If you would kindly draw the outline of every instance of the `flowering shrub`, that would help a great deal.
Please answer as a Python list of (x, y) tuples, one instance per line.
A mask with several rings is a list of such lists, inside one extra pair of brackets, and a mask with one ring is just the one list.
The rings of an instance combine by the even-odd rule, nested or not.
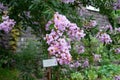
[(8, 16), (4, 16), (6, 17), (3, 17), (3, 21), (0, 25), (0, 30), (2, 30), (7, 33), (10, 31), (11, 31), (11, 30), (15, 25), (15, 21), (11, 19), (10, 20)]
[(66, 64), (70, 63), (72, 57), (70, 53), (71, 46), (70, 45), (70, 41), (69, 41), (66, 39), (68, 35), (68, 39), (69, 37), (71, 41), (76, 40), (81, 40), (81, 38), (83, 38), (85, 36), (84, 31), (79, 29), (75, 23), (71, 23), (65, 16), (60, 14), (57, 12), (54, 14), (54, 16), (53, 20), (48, 22), (48, 24), (46, 24), (46, 27), (48, 31), (52, 24), (51, 34), (50, 32), (50, 34), (46, 34), (46, 38), (44, 39), (46, 39), (49, 46), (48, 50), (50, 55), (54, 56), (58, 59), (56, 60), (60, 63), (59, 64), (63, 65), (61, 64)]
[[(40, 39), (42, 47), (41, 53), (44, 53), (45, 56), (49, 53), (50, 56), (54, 56), (56, 57), (59, 64), (59, 69), (52, 71), (59, 72), (57, 73), (64, 71), (61, 76), (65, 76), (65, 78), (60, 80), (65, 80), (67, 76), (70, 78), (70, 74), (76, 72), (78, 72), (78, 76), (77, 73), (73, 74), (73, 78), (71, 79), (76, 79), (80, 80), (84, 79), (85, 80), (89, 80), (102, 79), (101, 75), (105, 75), (105, 80), (107, 75), (108, 78), (108, 73), (112, 68), (108, 69), (106, 67), (96, 74), (97, 73), (96, 71), (92, 72), (92, 70), (88, 71), (85, 70), (90, 69), (92, 69), (90, 67), (95, 65), (96, 69), (99, 65), (101, 67), (105, 64), (107, 64), (117, 59), (119, 60), (120, 54), (119, 56), (120, 50), (120, 36), (119, 38), (120, 31), (119, 26), (117, 26), (111, 21), (112, 25), (110, 24), (109, 24), (102, 26), (97, 27), (99, 23), (95, 22), (97, 21), (91, 18), (93, 17), (88, 18), (84, 18), (82, 11), (88, 12), (84, 9), (81, 9), (81, 5), (92, 5), (100, 9), (100, 13), (108, 14), (110, 17), (112, 12), (111, 8), (113, 8), (111, 4), (113, 4), (114, 0), (95, 0), (97, 1), (91, 0), (39, 0), (22, 0), (18, 1), (14, 0), (15, 1), (0, 0), (4, 3), (10, 7), (11, 8), (7, 10), (11, 12), (10, 13), (8, 17), (6, 14), (2, 17), (3, 22), (0, 25), (0, 37), (0, 44), (5, 45), (1, 48), (6, 47), (6, 44), (12, 43), (14, 45), (15, 42), (10, 41), (8, 38), (12, 40), (11, 36), (16, 40), (17, 32), (13, 28), (15, 24), (15, 22), (21, 26), (23, 26), (22, 29), (26, 29), (29, 25), (33, 30), (34, 28), (34, 32)], [(1, 2), (0, 5), (0, 11), (3, 11), (7, 9)], [(115, 4), (115, 9), (119, 8), (119, 0)], [(26, 48), (26, 54), (22, 53), (25, 55), (29, 55), (29, 52)], [(45, 39), (47, 43), (45, 43), (43, 39), (41, 38), (46, 35)], [(78, 9), (79, 7), (81, 16), (77, 15), (79, 14)], [(8, 34), (10, 33), (15, 34), (16, 32), (16, 35), (10, 35)], [(33, 68), (31, 64), (31, 69), (29, 65), (30, 71)], [(33, 61), (28, 59), (28, 63)], [(15, 19), (15, 21), (9, 18), (10, 17)], [(3, 36), (4, 33), (4, 37), (1, 38), (1, 34)], [(84, 72), (79, 74), (79, 71)], [(35, 60), (36, 65), (40, 63), (38, 62), (37, 64)], [(45, 24), (47, 26), (44, 28)], [(33, 46), (29, 48), (32, 48), (33, 50)], [(13, 61), (11, 58), (9, 60)], [(3, 63), (7, 64), (5, 63), (3, 59)], [(62, 65), (64, 64), (69, 64), (67, 65)], [(108, 71), (104, 71), (107, 69)], [(34, 76), (33, 73), (32, 76)], [(1, 59), (1, 54), (0, 57)]]
[[(12, 19), (9, 18), (9, 16), (7, 16), (6, 12), (5, 15), (2, 16), (2, 21), (4, 22), (0, 23), (0, 38), (1, 36), (0, 43), (0, 47), (2, 47), (4, 49), (10, 49), (10, 46), (9, 41), (11, 41), (10, 38), (11, 33), (10, 35), (10, 33), (13, 28), (14, 27), (16, 22)], [(11, 38), (12, 40), (12, 37)]]
[(105, 33), (101, 34), (100, 34), (98, 38), (99, 38), (100, 41), (106, 44), (108, 44), (112, 42), (112, 41), (109, 35)]

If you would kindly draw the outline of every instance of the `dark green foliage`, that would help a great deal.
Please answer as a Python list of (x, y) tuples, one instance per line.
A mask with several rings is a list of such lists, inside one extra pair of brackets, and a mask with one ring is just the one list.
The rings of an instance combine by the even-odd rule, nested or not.
[(42, 45), (36, 41), (29, 40), (26, 46), (22, 48), (22, 51), (17, 53), (15, 57), (16, 64), (16, 68), (20, 70), (21, 72), (20, 77), (19, 75), (20, 80), (36, 80), (38, 78), (42, 78), (43, 76), (43, 71), (44, 69), (42, 67), (42, 60), (44, 56), (45, 58), (45, 54), (42, 53), (42, 49), (38, 48), (41, 46), (42, 48)]
[(10, 70), (6, 68), (0, 68), (0, 80), (18, 80), (19, 72), (18, 70)]

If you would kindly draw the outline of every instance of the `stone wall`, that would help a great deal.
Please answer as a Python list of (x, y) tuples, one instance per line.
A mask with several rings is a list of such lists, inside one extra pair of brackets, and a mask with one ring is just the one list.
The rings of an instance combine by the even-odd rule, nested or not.
[(18, 49), (17, 50), (18, 53), (21, 49), (22, 48), (24, 48), (27, 44), (28, 41), (33, 40), (34, 41), (35, 40), (36, 42), (36, 38), (37, 39), (35, 35), (31, 33), (32, 31), (33, 30), (29, 27), (24, 31), (22, 31), (21, 36), (19, 38), (17, 45)]
[(82, 12), (79, 12), (83, 14), (81, 15), (85, 18), (92, 16), (93, 16), (93, 17), (97, 22), (99, 26), (100, 28), (100, 26), (104, 26), (110, 24), (108, 18), (104, 15), (103, 15), (96, 11), (90, 10), (86, 10), (88, 9), (83, 8), (83, 10), (78, 10)]

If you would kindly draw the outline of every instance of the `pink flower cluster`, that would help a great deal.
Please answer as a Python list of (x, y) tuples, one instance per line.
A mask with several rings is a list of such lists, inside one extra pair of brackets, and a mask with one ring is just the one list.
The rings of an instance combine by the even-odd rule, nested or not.
[(73, 40), (79, 40), (85, 36), (85, 35), (84, 31), (79, 29), (79, 27), (77, 27), (77, 25), (73, 23), (69, 23), (71, 24), (68, 24), (67, 28), (68, 27), (67, 33), (70, 39), (71, 38)]
[(90, 26), (96, 26), (97, 24), (98, 23), (94, 20), (91, 20), (90, 22)]
[(84, 68), (89, 67), (89, 63), (88, 59), (85, 59), (83, 62), (75, 61), (69, 64), (69, 67), (72, 68), (78, 68), (79, 67)]
[(87, 58), (83, 63), (82, 66), (82, 68), (85, 68), (89, 66), (89, 62)]
[(104, 31), (110, 30), (112, 33), (113, 29), (112, 26), (110, 24), (105, 26), (100, 27), (101, 30)]
[(54, 27), (60, 36), (63, 36), (61, 35), (65, 32), (67, 32), (67, 36), (68, 35), (70, 39), (75, 40), (79, 40), (85, 36), (84, 32), (85, 31), (81, 30), (80, 29), (75, 23), (71, 23), (64, 15), (60, 15), (57, 11), (54, 15), (54, 20), (52, 21), (48, 21), (48, 23), (46, 25), (46, 30), (49, 30), (50, 25), (53, 24), (54, 24)]
[(14, 27), (15, 23), (15, 21), (11, 19), (10, 20), (8, 16), (5, 17), (1, 17), (3, 18), (3, 21), (0, 25), (0, 30), (2, 30), (7, 33)]
[(85, 47), (83, 46), (78, 46), (77, 44), (76, 49), (79, 55), (80, 54), (85, 52)]
[(106, 44), (108, 44), (112, 42), (112, 41), (109, 35), (105, 33), (101, 33), (103, 34), (99, 34), (98, 37), (100, 41)]
[(47, 41), (47, 43), (49, 46), (48, 50), (50, 55), (54, 56), (58, 59), (56, 60), (60, 63), (59, 64), (63, 65), (61, 64), (69, 64), (69, 61), (70, 63), (72, 56), (71, 58), (70, 49), (71, 49), (70, 42), (69, 43), (66, 39), (66, 35), (64, 35), (64, 33), (68, 33), (66, 34), (70, 37), (68, 38), (74, 39), (78, 39), (78, 40), (85, 36), (85, 33), (84, 35), (83, 30), (80, 30), (77, 26), (76, 24), (70, 22), (65, 16), (60, 14), (57, 12), (54, 14), (54, 18), (53, 20), (48, 22), (46, 25), (46, 29), (49, 30), (51, 24), (52, 25), (53, 23), (53, 27), (55, 28), (51, 29), (51, 33), (50, 34), (46, 34), (46, 38), (45, 38)]
[(116, 9), (120, 9), (120, 0), (116, 0), (115, 4), (114, 2), (113, 5), (113, 9), (118, 10)]
[(116, 54), (120, 53), (120, 48), (116, 48), (115, 51)]
[(61, 0), (62, 2), (67, 3), (72, 3), (76, 0)]
[(67, 64), (71, 61), (71, 57), (70, 52), (69, 52), (71, 47), (70, 46), (64, 38), (58, 38), (57, 40), (53, 41), (50, 45), (48, 49), (50, 55), (52, 55), (56, 57), (58, 62), (60, 62), (58, 63), (62, 65), (63, 64)]
[(94, 59), (95, 62), (100, 62), (101, 58), (101, 55), (99, 54), (95, 54), (93, 55)]
[(68, 67), (73, 68), (77, 68), (81, 66), (81, 63), (78, 61), (75, 62), (68, 65), (70, 66)]
[(91, 21), (85, 24), (84, 25), (85, 28), (88, 29), (95, 27), (97, 24), (98, 23), (94, 20), (89, 20)]
[(114, 80), (120, 80), (120, 75), (116, 75), (114, 78)]
[(115, 31), (120, 32), (120, 26), (119, 28), (115, 28)]
[(0, 2), (0, 11), (4, 11), (8, 9), (8, 7), (6, 6), (4, 6), (4, 4)]

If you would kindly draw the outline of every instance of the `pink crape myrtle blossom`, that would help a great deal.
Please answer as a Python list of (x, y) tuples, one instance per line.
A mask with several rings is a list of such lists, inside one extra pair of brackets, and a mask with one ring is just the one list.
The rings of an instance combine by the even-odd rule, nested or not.
[(115, 51), (116, 54), (119, 54), (120, 52), (120, 48), (116, 48)]
[(114, 78), (114, 80), (120, 80), (120, 75), (116, 75)]
[(89, 26), (93, 26), (93, 27), (97, 25), (97, 22), (95, 20), (91, 20), (89, 24), (91, 25)]
[(53, 22), (52, 21), (48, 21), (48, 22), (45, 27), (46, 31), (50, 30), (49, 29), (49, 27)]
[(84, 31), (79, 29), (75, 23), (71, 23), (66, 17), (67, 16), (62, 15), (57, 12), (54, 14), (53, 20), (49, 21), (48, 22), (46, 25), (46, 30), (50, 30), (49, 28), (51, 24), (53, 24), (53, 28), (54, 27), (48, 35), (47, 33), (45, 39), (47, 43), (49, 46), (48, 51), (51, 56), (55, 56), (60, 65), (65, 64), (69, 64), (72, 59), (72, 57), (70, 53), (71, 45), (70, 46), (70, 41), (68, 41), (66, 35), (63, 34), (66, 33), (67, 33), (69, 39), (70, 37), (71, 41), (73, 39), (79, 40), (85, 36)]
[(85, 36), (85, 35), (84, 31), (79, 29), (76, 24), (73, 23), (69, 24), (68, 29), (68, 32), (67, 30), (68, 34), (67, 32), (68, 36), (73, 40), (79, 40)]
[(55, 32), (57, 31), (51, 30), (51, 33), (50, 34), (46, 34), (46, 39), (48, 44), (50, 44), (55, 41), (53, 40), (57, 40), (59, 37), (59, 33)]
[(95, 54), (93, 55), (94, 59), (95, 62), (100, 62), (101, 58), (101, 55), (97, 54)]
[(74, 67), (78, 68), (78, 67), (82, 65), (77, 61), (74, 63)]
[(76, 0), (61, 0), (62, 2), (67, 3), (72, 3)]
[(71, 58), (71, 56), (69, 52), (70, 50), (70, 46), (66, 41), (64, 38), (59, 38), (58, 40), (51, 44), (51, 45), (48, 49), (50, 55), (53, 55), (58, 58), (56, 59), (58, 60), (60, 64), (68, 64), (70, 62)]
[(58, 40), (59, 44), (59, 48), (60, 54), (58, 52), (59, 56), (58, 58), (59, 60), (60, 62), (61, 60), (60, 64), (68, 64), (71, 60), (72, 56), (71, 58), (70, 52), (71, 46), (67, 43), (69, 42), (65, 42), (67, 41), (63, 38), (59, 38)]
[(81, 63), (79, 61), (75, 61), (77, 62), (74, 62), (70, 64), (69, 65), (70, 68), (77, 68), (81, 66)]
[(59, 30), (61, 31), (65, 31), (68, 26), (70, 23), (70, 21), (65, 17), (67, 16), (61, 15), (57, 12), (54, 14), (54, 25), (55, 23), (54, 27)]
[(112, 26), (110, 24), (105, 26), (100, 27), (101, 30), (104, 31), (110, 30), (112, 33), (113, 29)]
[(120, 9), (120, 0), (114, 0), (117, 1), (113, 3), (113, 9), (115, 10)]
[(76, 49), (79, 55), (80, 54), (85, 52), (85, 47), (81, 45), (82, 46), (77, 45), (76, 48)]
[(120, 26), (119, 28), (115, 28), (116, 33), (117, 32), (120, 32)]
[(7, 16), (6, 17), (2, 17), (3, 21), (0, 25), (0, 30), (2, 30), (7, 33), (14, 27), (16, 22), (12, 19), (8, 19), (10, 18)]
[(98, 39), (103, 43), (108, 44), (112, 42), (111, 38), (110, 37), (107, 33), (103, 33), (98, 35)]
[(8, 6), (5, 6), (4, 4), (0, 2), (0, 11), (4, 11), (8, 10)]
[(9, 16), (2, 16), (2, 20), (5, 21), (9, 19)]
[(83, 63), (82, 66), (84, 68), (88, 67), (89, 66), (89, 62), (87, 58)]
[(89, 20), (91, 21), (84, 24), (84, 28), (88, 29), (95, 28), (93, 27), (97, 26), (97, 22), (94, 20)]

